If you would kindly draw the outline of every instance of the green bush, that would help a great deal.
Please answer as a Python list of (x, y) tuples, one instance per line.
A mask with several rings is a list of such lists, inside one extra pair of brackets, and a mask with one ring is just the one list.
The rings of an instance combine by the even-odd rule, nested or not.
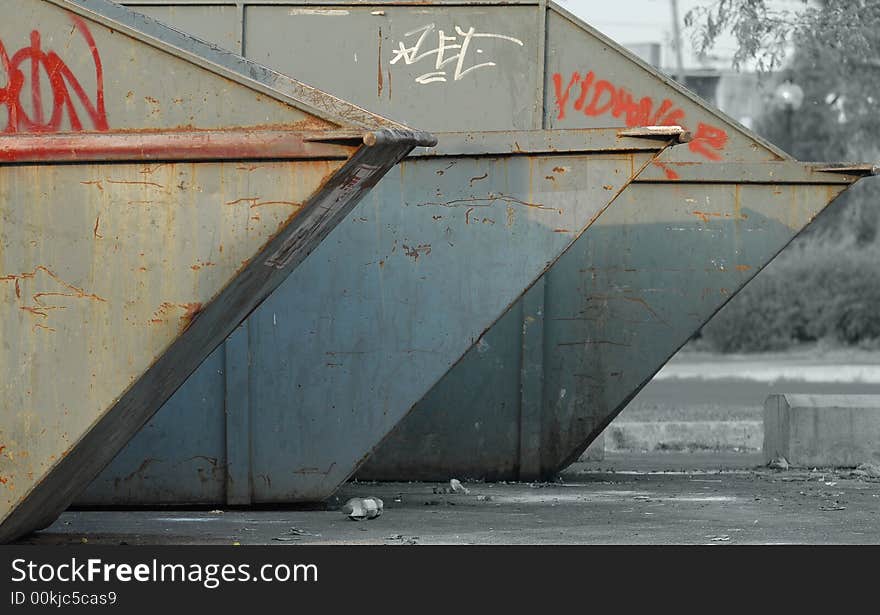
[(880, 252), (877, 248), (857, 249), (851, 245), (835, 246), (819, 246), (809, 242), (813, 245), (797, 245), (776, 259), (724, 307), (701, 331), (704, 342), (718, 352), (753, 352), (783, 350), (798, 344), (826, 340), (843, 344), (875, 346), (880, 342)]

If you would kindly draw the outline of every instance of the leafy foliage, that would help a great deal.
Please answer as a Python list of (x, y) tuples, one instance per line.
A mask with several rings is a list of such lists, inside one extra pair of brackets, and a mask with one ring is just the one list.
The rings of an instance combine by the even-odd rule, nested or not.
[[(880, 159), (880, 0), (832, 0), (791, 2), (787, 10), (776, 9), (779, 3), (768, 0), (718, 0), (709, 6), (688, 12), (685, 23), (693, 30), (696, 50), (707, 54), (723, 32), (731, 32), (737, 40), (736, 67), (753, 60), (761, 71), (779, 70), (787, 60), (783, 75), (803, 87), (805, 104), (795, 113), (770, 104), (755, 129), (803, 161), (875, 161)], [(792, 247), (775, 260), (702, 329), (703, 338), (720, 351), (759, 351), (784, 349), (794, 344), (822, 340), (880, 347), (880, 180), (860, 182), (826, 211)]]
[(749, 352), (783, 350), (797, 344), (828, 340), (843, 344), (876, 347), (880, 344), (880, 291), (880, 252), (876, 248), (854, 251), (845, 246), (797, 249), (779, 259), (762, 272), (702, 329), (702, 338), (714, 349), (724, 352)]

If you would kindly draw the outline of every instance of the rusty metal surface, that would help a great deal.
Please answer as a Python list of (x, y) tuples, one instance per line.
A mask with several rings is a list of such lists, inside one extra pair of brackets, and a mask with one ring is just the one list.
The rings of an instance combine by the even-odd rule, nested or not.
[[(139, 0), (128, 4), (227, 46), (377, 110), (393, 110), (395, 117), (441, 132), (496, 130), (426, 154), (489, 156), (508, 137), (510, 153), (538, 154), (550, 145), (566, 148), (589, 128), (639, 129), (648, 124), (679, 124), (689, 129), (689, 143), (665, 150), (552, 268), (486, 333), (474, 326), (473, 347), (462, 360), (446, 342), (451, 320), (469, 320), (495, 282), (481, 262), (501, 266), (513, 240), (519, 251), (539, 250), (524, 237), (497, 234), (499, 216), (466, 207), (430, 215), (466, 214), (464, 227), (450, 227), (450, 236), (428, 240), (432, 222), (414, 203), (477, 198), (500, 210), (495, 182), (507, 182), (511, 174), (494, 163), (431, 178), (442, 200), (409, 187), (426, 159), (415, 157), (378, 187), (401, 203), (393, 218), (364, 202), (321, 249), (321, 260), (299, 273), (326, 286), (326, 293), (304, 303), (286, 286), (226, 345), (223, 387), (207, 402), (197, 381), (180, 392), (82, 499), (83, 503), (217, 502), (291, 501), (323, 498), (411, 408), (416, 389), (430, 389), (443, 362), (453, 367), (385, 440), (359, 476), (395, 478), (467, 476), (534, 478), (549, 474), (584, 447), (680, 345), (859, 173), (830, 174), (797, 163), (550, 2), (445, 2), (417, 3), (289, 2)], [(166, 449), (161, 438), (177, 431), (174, 413), (195, 401), (226, 439), (192, 437), (185, 448)], [(300, 346), (286, 328), (307, 313), (320, 324), (306, 329), (310, 345)], [(484, 230), (479, 242), (463, 244), (461, 231)], [(547, 133), (528, 142), (520, 137), (529, 127)], [(471, 225), (475, 212), (497, 224)], [(459, 252), (449, 257), (437, 247), (450, 244)], [(424, 357), (437, 352), (436, 364)]]
[[(247, 71), (238, 82), (169, 52), (172, 45), (185, 41), (193, 54), (211, 49), (153, 23), (148, 38), (134, 28), (143, 18), (100, 0), (14, 0), (0, 25), (1, 147), (5, 164), (0, 164), (0, 286), (2, 290), (0, 368), (0, 543), (42, 526), (60, 513), (223, 339), (303, 260), (373, 184), (416, 145), (434, 143), (430, 137), (376, 117), (368, 126), (313, 110), (313, 105), (293, 106), (285, 93), (272, 97), (245, 85), (258, 71)], [(318, 127), (331, 138), (339, 127), (371, 135), (347, 146), (313, 142)], [(316, 102), (311, 89), (276, 75), (272, 78)], [(260, 145), (275, 157), (257, 159), (248, 149)], [(194, 155), (192, 143), (206, 145), (208, 162)], [(170, 71), (182, 80), (172, 86), (160, 77)], [(265, 125), (276, 126), (271, 134), (253, 128)], [(334, 110), (346, 104), (328, 95)], [(352, 106), (349, 117), (367, 113)]]
[[(393, 170), (270, 299), (258, 308), (213, 366), (225, 363), (225, 377), (237, 384), (224, 390), (212, 385), (213, 410), (195, 399), (208, 421), (216, 421), (221, 400), (234, 412), (241, 431), (224, 442), (208, 434), (193, 434), (183, 449), (173, 431), (177, 404), (188, 404), (214, 376), (206, 373), (185, 387), (132, 443), (134, 454), (146, 455), (129, 470), (130, 454), (121, 455), (78, 502), (125, 504), (149, 497), (160, 503), (203, 503), (220, 494), (239, 503), (320, 499), (346, 478), (347, 472), (401, 415), (393, 404), (402, 397), (412, 404), (470, 345), (668, 143), (654, 139), (620, 138), (614, 129), (582, 132), (579, 148), (554, 153), (522, 155), (497, 146), (498, 153), (449, 156), (447, 151), (410, 158)], [(225, 482), (236, 469), (247, 484)], [(409, 295), (401, 294), (401, 279), (413, 283)], [(163, 441), (167, 433), (178, 445), (172, 452)], [(452, 301), (458, 309), (438, 309)], [(348, 446), (328, 446), (328, 438)], [(327, 275), (328, 263), (340, 264)], [(193, 480), (177, 478), (185, 470)], [(295, 291), (308, 283), (309, 293)]]

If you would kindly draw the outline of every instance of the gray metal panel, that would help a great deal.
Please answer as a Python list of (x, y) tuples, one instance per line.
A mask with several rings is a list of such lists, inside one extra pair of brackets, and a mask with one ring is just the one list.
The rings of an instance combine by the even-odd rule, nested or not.
[(195, 5), (157, 6), (126, 4), (136, 11), (167, 24), (173, 24), (175, 28), (231, 51), (240, 53), (242, 48), (243, 35), (241, 22), (242, 12), (236, 4), (216, 5)]
[[(352, 97), (368, 108), (404, 122), (416, 120), (428, 130), (445, 130), (452, 126), (459, 130), (527, 129), (532, 127), (538, 66), (535, 60), (540, 39), (534, 7), (507, 7), (503, 11), (471, 7), (435, 7), (417, 12), (408, 7), (348, 6), (344, 7), (298, 6), (248, 6), (246, 14), (246, 55), (288, 74), (296, 74), (309, 83), (328, 88), (341, 97)], [(308, 41), (297, 54), (279, 41)]]

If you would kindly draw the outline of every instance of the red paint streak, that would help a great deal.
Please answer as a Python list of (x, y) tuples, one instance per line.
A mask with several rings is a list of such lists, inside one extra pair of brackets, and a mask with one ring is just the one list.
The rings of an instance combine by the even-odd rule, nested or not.
[[(591, 117), (597, 117), (609, 114), (615, 118), (621, 118), (627, 127), (636, 127), (658, 125), (677, 125), (687, 128), (686, 114), (669, 99), (663, 99), (658, 106), (651, 97), (645, 96), (639, 98), (624, 87), (617, 86), (611, 82), (603, 79), (597, 80), (594, 72), (590, 71), (583, 76), (575, 70), (564, 86), (564, 78), (559, 72), (552, 75), (558, 119), (564, 120), (569, 107)], [(699, 122), (688, 147), (692, 152), (710, 160), (716, 161), (721, 159), (720, 152), (727, 146), (728, 135), (722, 128)], [(579, 86), (579, 97), (569, 104), (575, 86)]]
[(665, 175), (667, 179), (674, 181), (681, 179), (678, 173), (665, 164), (659, 161), (654, 161), (653, 164), (663, 170)]
[(702, 123), (699, 123), (692, 140), (689, 144), (689, 148), (694, 152), (714, 161), (718, 161), (722, 158), (717, 152), (724, 149), (728, 140), (728, 136), (726, 132), (716, 127)]
[[(6, 106), (7, 122), (4, 132), (52, 133), (61, 131), (65, 113), (73, 132), (84, 131), (83, 124), (74, 105), (75, 100), (79, 102), (91, 122), (93, 130), (106, 132), (109, 128), (104, 97), (104, 81), (102, 61), (93, 36), (84, 21), (77, 17), (72, 17), (74, 28), (82, 36), (90, 51), (95, 68), (96, 90), (93, 102), (73, 72), (55, 51), (43, 49), (41, 33), (34, 29), (30, 34), (30, 45), (19, 50), (10, 57), (1, 39), (0, 42), (0, 74), (5, 74), (6, 87), (0, 90), (0, 108)], [(47, 118), (41, 82), (43, 76), (47, 77), (51, 93), (51, 115)], [(30, 91), (30, 116), (25, 109), (22, 98), (27, 85)], [(23, 67), (27, 64), (30, 69), (26, 78)]]

